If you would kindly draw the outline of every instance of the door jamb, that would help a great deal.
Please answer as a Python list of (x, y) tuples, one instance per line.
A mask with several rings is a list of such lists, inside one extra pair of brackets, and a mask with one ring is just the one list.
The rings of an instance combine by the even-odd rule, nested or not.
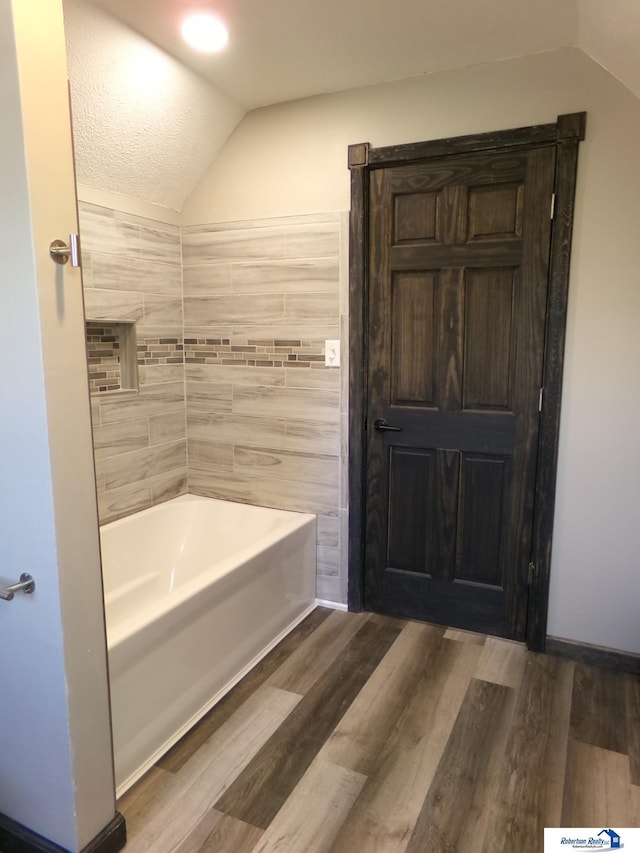
[(378, 148), (362, 143), (348, 146), (348, 165), (351, 175), (351, 205), (349, 231), (349, 348), (349, 556), (348, 601), (349, 611), (364, 610), (364, 493), (366, 481), (366, 448), (364, 440), (366, 411), (368, 268), (369, 236), (368, 210), (370, 173), (374, 169), (456, 154), (515, 150), (556, 145), (555, 208), (552, 224), (543, 375), (544, 401), (540, 422), (532, 539), (531, 563), (534, 567), (530, 582), (526, 638), (528, 649), (541, 652), (545, 649), (555, 497), (571, 242), (579, 142), (585, 138), (586, 112), (559, 115), (555, 123), (447, 139)]

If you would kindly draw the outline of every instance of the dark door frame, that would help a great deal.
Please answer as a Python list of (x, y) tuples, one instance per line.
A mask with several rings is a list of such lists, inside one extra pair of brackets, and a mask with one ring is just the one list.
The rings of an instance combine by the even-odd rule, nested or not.
[(540, 422), (533, 526), (527, 630), (527, 645), (533, 651), (545, 650), (558, 448), (571, 241), (574, 211), (578, 148), (585, 135), (586, 112), (559, 115), (555, 123), (447, 139), (377, 148), (365, 143), (348, 146), (348, 164), (351, 174), (351, 204), (349, 239), (350, 315), (349, 320), (350, 352), (349, 383), (349, 544), (348, 604), (351, 611), (364, 610), (364, 566), (366, 446), (364, 440), (366, 412), (368, 268), (369, 244), (368, 210), (369, 175), (375, 169), (463, 153), (518, 150), (548, 146), (556, 146), (555, 205), (550, 225), (552, 229), (543, 376), (544, 398)]

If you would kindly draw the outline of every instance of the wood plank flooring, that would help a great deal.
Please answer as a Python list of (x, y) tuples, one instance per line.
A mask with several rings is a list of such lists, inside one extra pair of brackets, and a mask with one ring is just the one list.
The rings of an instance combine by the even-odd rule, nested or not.
[(640, 826), (640, 678), (527, 651), (522, 645), (491, 637), (370, 614), (354, 614), (318, 608), (254, 669), (117, 803), (128, 829), (127, 853), (206, 853), (420, 853), (425, 850), (440, 853), (541, 853), (544, 826)]

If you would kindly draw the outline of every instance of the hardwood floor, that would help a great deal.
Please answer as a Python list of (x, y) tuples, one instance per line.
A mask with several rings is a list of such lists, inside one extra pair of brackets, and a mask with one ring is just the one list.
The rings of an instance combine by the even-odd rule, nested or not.
[(433, 851), (440, 853), (541, 853), (544, 826), (640, 826), (640, 678), (529, 652), (521, 645), (500, 639), (365, 613), (355, 614), (317, 608), (118, 802), (128, 827), (127, 853), (150, 851), (157, 853), (391, 853)]

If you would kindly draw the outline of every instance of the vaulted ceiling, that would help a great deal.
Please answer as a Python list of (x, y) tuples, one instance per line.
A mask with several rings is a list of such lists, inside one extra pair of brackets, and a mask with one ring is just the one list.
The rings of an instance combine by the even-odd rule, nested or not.
[[(247, 110), (284, 101), (578, 45), (640, 98), (640, 3), (632, 0), (393, 0), (139, 0), (64, 0), (80, 182), (124, 193), (145, 195), (155, 202), (177, 210)], [(197, 54), (183, 44), (178, 30), (184, 13), (205, 8), (217, 12), (228, 24), (231, 39), (223, 52), (213, 55)]]

